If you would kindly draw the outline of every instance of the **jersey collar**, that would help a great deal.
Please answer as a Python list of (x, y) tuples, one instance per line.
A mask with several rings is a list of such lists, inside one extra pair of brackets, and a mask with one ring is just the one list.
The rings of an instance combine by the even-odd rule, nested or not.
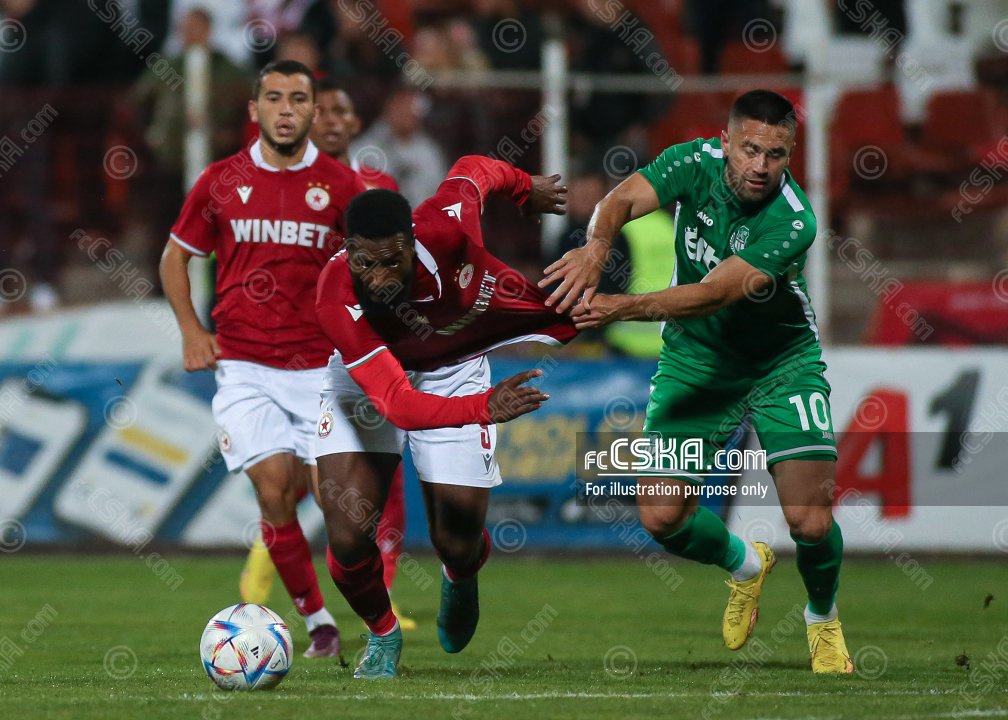
[(417, 258), (429, 275), (433, 278), (436, 288), (436, 295), (432, 294), (426, 297), (415, 299), (414, 302), (429, 302), (440, 298), (442, 294), (442, 282), (438, 270), (437, 264), (433, 256), (428, 249), (423, 246), (418, 239), (414, 239), (414, 245)]
[[(305, 152), (301, 161), (285, 169), (289, 171), (296, 171), (312, 166), (319, 154), (317, 147), (308, 139)], [(264, 159), (261, 146), (261, 139), (257, 139), (250, 148), (249, 152), (254, 164), (260, 168), (270, 172), (280, 172), (280, 169), (269, 165)]]

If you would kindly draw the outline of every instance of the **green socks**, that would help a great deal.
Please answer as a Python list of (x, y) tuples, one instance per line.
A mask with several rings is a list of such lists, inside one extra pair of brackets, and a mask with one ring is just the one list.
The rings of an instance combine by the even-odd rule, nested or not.
[[(706, 564), (715, 565), (729, 572), (737, 571), (745, 559), (746, 546), (743, 540), (729, 532), (723, 521), (713, 512), (700, 506), (679, 530), (659, 541), (667, 551), (674, 555)], [(838, 524), (834, 520), (826, 536), (819, 542), (811, 544), (795, 539), (797, 567), (808, 593), (808, 609), (817, 615), (827, 615), (831, 612), (838, 589), (843, 547), (843, 538)]]
[(699, 507), (679, 530), (659, 541), (671, 554), (702, 563), (716, 565), (729, 572), (737, 570), (742, 564), (745, 557), (746, 549), (744, 541), (729, 532), (723, 521), (713, 512), (703, 507)]
[(839, 576), (842, 559), (843, 544), (842, 533), (835, 519), (824, 539), (814, 544), (795, 540), (797, 566), (808, 593), (808, 608), (817, 615), (828, 615), (833, 607), (839, 584)]

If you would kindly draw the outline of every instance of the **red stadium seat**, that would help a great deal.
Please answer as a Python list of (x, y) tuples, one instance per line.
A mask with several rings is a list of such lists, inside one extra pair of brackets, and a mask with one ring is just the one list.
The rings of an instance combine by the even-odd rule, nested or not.
[(965, 171), (978, 160), (980, 152), (998, 138), (994, 125), (993, 108), (979, 91), (938, 91), (928, 99), (925, 121), (922, 130), (921, 143), (925, 149), (941, 154), (947, 158), (951, 164), (950, 171)]
[(785, 73), (789, 70), (786, 58), (775, 43), (764, 51), (753, 50), (743, 42), (728, 44), (722, 51), (720, 67), (720, 72), (724, 74), (760, 74)]
[(850, 148), (852, 152), (860, 147), (871, 144), (888, 147), (903, 145), (905, 138), (904, 129), (900, 115), (898, 94), (895, 85), (888, 85), (880, 87), (864, 90), (846, 91), (838, 101), (835, 109), (831, 133), (844, 147)]
[[(906, 178), (906, 168), (903, 153), (906, 137), (899, 110), (899, 100), (895, 86), (888, 85), (864, 90), (854, 90), (843, 93), (836, 104), (830, 129), (830, 157), (829, 180), (831, 204), (838, 213), (843, 212), (851, 200), (852, 192), (859, 189), (878, 200), (883, 189)], [(869, 174), (858, 174), (856, 167), (860, 161)], [(873, 177), (871, 173), (881, 168), (884, 162), (885, 171), (878, 177)]]
[(695, 75), (699, 73), (700, 63), (700, 56), (699, 45), (694, 39), (683, 36), (676, 39), (674, 43), (670, 44), (667, 56), (671, 67), (681, 76)]
[(673, 106), (669, 112), (651, 127), (652, 152), (655, 156), (671, 144), (691, 141), (699, 137), (709, 138), (719, 135), (726, 125), (728, 115), (735, 93), (730, 91), (709, 93), (699, 92), (685, 92), (676, 95)]

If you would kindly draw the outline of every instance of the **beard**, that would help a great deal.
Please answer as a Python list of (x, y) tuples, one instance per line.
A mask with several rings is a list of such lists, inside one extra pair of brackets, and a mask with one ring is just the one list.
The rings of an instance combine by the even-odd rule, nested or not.
[(355, 294), (360, 303), (362, 310), (366, 313), (374, 315), (391, 315), (396, 307), (408, 299), (413, 283), (414, 276), (412, 273), (404, 283), (373, 294), (359, 277), (352, 275), (352, 281)]
[(263, 140), (274, 150), (278, 153), (285, 156), (290, 156), (294, 154), (303, 147), (310, 130), (310, 123), (301, 131), (291, 136), (288, 140), (282, 141), (276, 139), (271, 132), (260, 124), (260, 134)]
[(762, 191), (751, 191), (746, 186), (744, 177), (740, 174), (736, 174), (726, 168), (724, 175), (725, 182), (740, 204), (744, 206), (754, 206), (759, 205), (766, 201), (773, 195), (776, 185), (773, 183), (768, 182)]

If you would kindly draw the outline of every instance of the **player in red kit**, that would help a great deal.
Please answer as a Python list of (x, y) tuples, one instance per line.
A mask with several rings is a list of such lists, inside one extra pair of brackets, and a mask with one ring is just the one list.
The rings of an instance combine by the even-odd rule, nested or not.
[[(249, 106), (251, 119), (259, 124), (260, 138), (249, 149), (207, 167), (187, 197), (161, 259), (160, 273), (164, 288), (182, 330), (185, 370), (214, 369), (217, 389), (211, 406), (221, 431), (221, 450), (230, 471), (244, 470), (253, 481), (262, 517), (262, 534), (271, 558), (299, 613), (304, 617), (313, 642), (304, 655), (311, 657), (339, 655), (339, 636), (334, 619), (325, 608), (307, 542), (296, 517), (297, 489), (310, 482), (314, 463), (314, 431), (318, 415), (318, 393), (332, 347), (318, 323), (313, 302), (320, 269), (342, 241), (345, 209), (351, 197), (365, 189), (356, 173), (320, 152), (306, 137), (316, 112), (314, 80), (309, 69), (294, 61), (269, 63), (260, 73)], [(187, 268), (191, 256), (217, 255), (215, 335), (205, 329), (193, 311)]]
[[(320, 151), (347, 166), (351, 165), (348, 152), (350, 142), (360, 132), (361, 122), (355, 112), (352, 100), (346, 92), (330, 80), (317, 81), (316, 104), (319, 111), (308, 137)], [(376, 529), (378, 546), (382, 554), (385, 586), (391, 591), (395, 576), (405, 528), (405, 512), (403, 475), (401, 465), (396, 472)], [(240, 584), (242, 600), (249, 602), (264, 603), (269, 595), (276, 572), (261, 538), (257, 537), (250, 550)], [(384, 188), (398, 191), (398, 186), (390, 175), (371, 167), (357, 167), (358, 174), (369, 189)], [(416, 626), (416, 622), (395, 608), (403, 630), (413, 630)]]
[(558, 345), (576, 336), (572, 322), (545, 307), (546, 294), (483, 248), (480, 219), (484, 199), (491, 193), (503, 194), (528, 212), (564, 213), (566, 190), (556, 177), (532, 177), (504, 162), (468, 155), (457, 162), (435, 195), (411, 213), (405, 197), (386, 190), (373, 190), (356, 197), (347, 208), (347, 244), (320, 275), (317, 307), (320, 323), (337, 349), (329, 363), (318, 430), (319, 495), (329, 538), (327, 563), (334, 582), (370, 630), (365, 654), (354, 675), (361, 678), (395, 677), (403, 639), (382, 580), (382, 559), (368, 530), (367, 517), (382, 508), (405, 442), (409, 443), (426, 504), (430, 536), (443, 566), (441, 605), (437, 620), (440, 645), (448, 652), (462, 651), (474, 634), (478, 618), (477, 573), (486, 560), (491, 546), (484, 524), (490, 488), (502, 482), (495, 456), (496, 424), (537, 409), (548, 397), (526, 382), (542, 373), (530, 370), (491, 386), (486, 351), (530, 339)]
[(356, 170), (368, 189), (387, 189), (399, 192), (399, 187), (394, 178), (379, 168), (363, 165), (353, 166), (349, 156), (349, 147), (352, 140), (360, 133), (362, 125), (360, 118), (356, 113), (353, 101), (347, 92), (331, 80), (324, 79), (318, 82), (318, 91), (317, 102), (319, 109), (319, 114), (310, 134), (313, 143), (323, 152)]

